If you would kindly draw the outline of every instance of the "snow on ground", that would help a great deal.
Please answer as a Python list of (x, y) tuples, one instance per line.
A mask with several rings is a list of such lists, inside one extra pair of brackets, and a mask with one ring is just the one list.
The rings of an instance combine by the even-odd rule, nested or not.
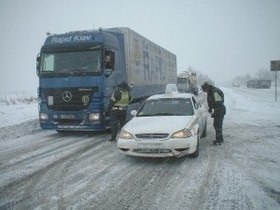
[[(255, 196), (255, 200), (251, 200), (259, 210), (266, 206), (265, 209), (279, 209), (279, 206), (269, 206), (265, 198), (265, 193), (279, 202), (279, 195), (280, 187), (279, 180), (280, 174), (279, 165), (280, 159), (279, 154), (280, 150), (280, 102), (275, 100), (275, 93), (274, 89), (248, 89), (247, 87), (233, 88), (221, 87), (225, 95), (225, 103), (227, 107), (227, 114), (224, 121), (224, 138), (229, 142), (231, 149), (228, 148), (226, 155), (232, 158), (229, 163), (228, 160), (223, 163), (225, 171), (233, 170), (241, 176), (246, 176), (243, 185), (247, 187), (248, 196)], [(278, 94), (278, 100), (280, 95)]]
[(280, 123), (280, 101), (279, 103), (280, 97), (278, 92), (278, 100), (279, 101), (275, 102), (275, 91), (273, 88), (269, 89), (248, 89), (247, 87), (231, 88), (227, 88), (224, 87), (220, 88), (224, 91), (225, 97), (225, 105), (227, 106), (228, 112), (226, 118), (230, 117), (230, 119), (243, 123), (263, 125), (265, 119), (269, 123), (279, 125)]
[(33, 95), (29, 93), (23, 92), (19, 93), (12, 93), (0, 95), (0, 128), (2, 127), (19, 124), (28, 121), (33, 120), (38, 118), (38, 105), (36, 100), (36, 96)]
[(30, 104), (24, 104), (10, 105), (8, 106), (4, 105), (0, 105), (0, 128), (2, 127), (19, 124), (30, 120), (37, 119), (38, 117), (38, 105), (37, 103), (34, 103)]
[(225, 143), (218, 147), (211, 147), (210, 143), (214, 137), (212, 118), (208, 120), (207, 137), (201, 139), (200, 156), (195, 159), (189, 158), (158, 160), (150, 160), (129, 158), (120, 154), (114, 143), (107, 141), (109, 134), (98, 134), (80, 133), (60, 134), (54, 131), (41, 131), (38, 124), (38, 111), (36, 103), (16, 103), (8, 105), (0, 104), (0, 209), (149, 209), (153, 210), (176, 209), (216, 209), (220, 210), (229, 209), (280, 209), (280, 155), (280, 102), (274, 102), (274, 89), (257, 89), (221, 87), (224, 92), (227, 111), (224, 123), (224, 135)]

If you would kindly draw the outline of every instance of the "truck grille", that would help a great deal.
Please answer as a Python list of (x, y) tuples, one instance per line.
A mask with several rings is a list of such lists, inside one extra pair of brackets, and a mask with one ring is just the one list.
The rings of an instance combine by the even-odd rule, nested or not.
[(52, 88), (48, 89), (43, 89), (41, 94), (47, 99), (48, 108), (51, 110), (58, 111), (79, 111), (87, 108), (90, 103), (91, 102), (93, 93), (97, 92), (99, 91), (98, 87), (93, 87), (91, 88), (78, 88), (56, 89)]
[(163, 139), (167, 138), (169, 134), (167, 133), (147, 133), (143, 134), (136, 134), (135, 136), (139, 139)]

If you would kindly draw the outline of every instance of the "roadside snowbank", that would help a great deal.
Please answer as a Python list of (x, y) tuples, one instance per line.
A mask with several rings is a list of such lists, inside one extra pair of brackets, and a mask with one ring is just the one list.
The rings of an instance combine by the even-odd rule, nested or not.
[(19, 93), (15, 93), (0, 95), (0, 128), (2, 127), (19, 124), (23, 122), (29, 121), (31, 120), (38, 119), (38, 104), (36, 98), (36, 97), (29, 93), (23, 92)]
[(225, 96), (225, 104), (227, 107), (227, 113), (226, 117), (236, 122), (244, 123), (248, 124), (268, 126), (269, 125), (273, 126), (280, 125), (280, 101), (275, 102), (274, 94), (274, 89), (249, 89), (245, 87), (235, 88), (229, 88), (223, 87), (221, 88), (224, 92)]

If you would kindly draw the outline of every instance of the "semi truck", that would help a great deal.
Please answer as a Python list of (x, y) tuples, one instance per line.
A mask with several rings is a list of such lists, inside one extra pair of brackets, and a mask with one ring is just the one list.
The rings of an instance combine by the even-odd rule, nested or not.
[(180, 73), (179, 73), (177, 77), (177, 87), (179, 92), (183, 92), (192, 93), (196, 95), (198, 94), (197, 79), (197, 77), (196, 72), (190, 71), (185, 71)]
[[(136, 102), (151, 95), (165, 92), (165, 85), (171, 83), (176, 83), (176, 77), (177, 73), (176, 64), (176, 56), (172, 53), (132, 30), (126, 27), (112, 28), (70, 32), (62, 34), (48, 34), (48, 35), (37, 57), (37, 73), (39, 80), (38, 94), (39, 104), (39, 118), (41, 129), (53, 129), (59, 131), (103, 131), (109, 129), (109, 115), (106, 111), (111, 96), (116, 86), (125, 80), (131, 87), (131, 93)], [(135, 108), (138, 104), (131, 104)]]

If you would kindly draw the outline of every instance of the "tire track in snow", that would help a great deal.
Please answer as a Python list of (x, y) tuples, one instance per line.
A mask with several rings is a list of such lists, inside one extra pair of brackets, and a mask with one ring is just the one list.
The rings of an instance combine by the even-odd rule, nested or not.
[[(2, 183), (2, 185), (0, 189), (0, 197), (4, 198), (4, 194), (9, 194), (9, 192), (13, 195), (13, 191), (17, 191), (21, 188), (21, 184), (23, 186), (22, 189), (24, 189), (26, 184), (27, 183), (31, 183), (29, 187), (28, 188), (34, 184), (34, 179), (36, 183), (36, 180), (44, 174), (51, 168), (55, 167), (55, 166), (60, 164), (74, 156), (78, 154), (83, 153), (93, 148), (104, 141), (104, 138), (102, 136), (94, 140), (90, 138), (88, 138), (86, 142), (79, 143), (78, 145), (74, 144), (71, 145), (72, 149), (66, 152), (62, 155), (58, 157), (54, 157), (56, 156), (52, 154), (50, 156), (46, 155), (41, 158), (46, 159), (45, 163), (42, 159), (37, 161), (41, 162), (41, 167), (39, 164), (39, 167), (21, 174), (16, 174), (16, 176), (12, 178), (10, 178), (8, 182)], [(78, 147), (77, 148), (73, 148), (74, 145)], [(15, 200), (20, 200), (20, 198), (19, 198)], [(0, 205), (3, 205), (2, 201)], [(8, 171), (7, 173), (12, 173)], [(21, 193), (24, 195), (24, 192)], [(22, 167), (26, 167), (25, 165)]]

